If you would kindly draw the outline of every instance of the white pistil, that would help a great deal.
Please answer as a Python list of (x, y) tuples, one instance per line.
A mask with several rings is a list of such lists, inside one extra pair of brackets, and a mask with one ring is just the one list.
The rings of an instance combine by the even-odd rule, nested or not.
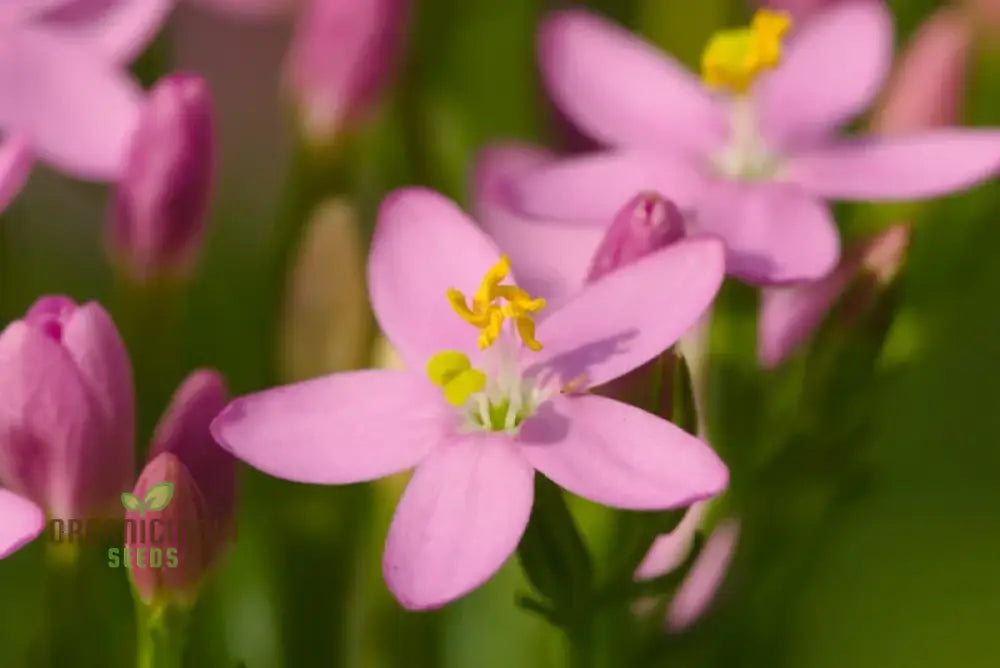
[(780, 158), (767, 145), (762, 134), (759, 120), (753, 100), (750, 95), (734, 95), (731, 99), (729, 144), (721, 151), (710, 157), (712, 165), (719, 175), (734, 180), (770, 180), (776, 178), (780, 171)]

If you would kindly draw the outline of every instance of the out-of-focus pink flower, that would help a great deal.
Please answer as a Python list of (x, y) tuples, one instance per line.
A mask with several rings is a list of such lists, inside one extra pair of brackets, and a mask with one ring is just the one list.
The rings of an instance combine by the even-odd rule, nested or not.
[(675, 595), (668, 609), (667, 624), (672, 631), (681, 631), (688, 627), (703, 615), (714, 599), (724, 580), (738, 541), (740, 525), (737, 520), (725, 520), (710, 535), (687, 577)]
[[(556, 102), (578, 126), (611, 148), (539, 167), (510, 180), (506, 195), (522, 212), (544, 221), (560, 220), (605, 227), (623, 202), (643, 190), (654, 190), (694, 213), (691, 233), (714, 233), (726, 241), (728, 272), (750, 282), (768, 284), (817, 279), (833, 271), (840, 254), (839, 235), (826, 200), (914, 200), (968, 188), (1000, 170), (1000, 132), (990, 129), (944, 129), (893, 137), (869, 136), (837, 141), (834, 130), (870, 105), (890, 67), (892, 40), (891, 17), (882, 1), (844, 0), (819, 13), (793, 33), (780, 64), (771, 72), (755, 72), (746, 91), (738, 89), (747, 78), (732, 78), (730, 94), (714, 92), (653, 47), (606, 21), (581, 11), (558, 12), (544, 23), (539, 40), (544, 80)], [(760, 20), (773, 39), (778, 33), (771, 15)], [(766, 44), (781, 52), (778, 42)]]
[(23, 136), (36, 157), (73, 176), (92, 180), (113, 180), (120, 174), (128, 140), (137, 122), (141, 89), (124, 67), (152, 37), (173, 4), (171, 0), (37, 0), (30, 2), (7, 0), (0, 5), (0, 131)]
[(4, 558), (31, 541), (41, 533), (45, 526), (45, 516), (43, 510), (36, 504), (24, 497), (15, 494), (5, 489), (0, 489), (0, 559)]
[(307, 0), (189, 0), (191, 3), (206, 7), (218, 12), (227, 14), (242, 19), (270, 19), (288, 14)]
[(117, 507), (119, 493), (130, 484), (133, 473), (133, 389), (130, 364), (124, 346), (110, 318), (101, 306), (93, 302), (78, 306), (66, 297), (44, 297), (35, 302), (23, 319), (12, 322), (0, 335), (0, 396), (4, 397), (4, 410), (0, 411), (0, 485), (30, 499), (57, 518), (87, 518)]
[(764, 288), (758, 323), (758, 360), (766, 367), (775, 367), (807, 341), (812, 332), (821, 324), (837, 300), (859, 279), (872, 278), (875, 283), (865, 289), (880, 289), (896, 275), (903, 261), (910, 236), (909, 225), (900, 224), (857, 244), (846, 253), (835, 271), (823, 279), (794, 285)]
[(974, 32), (969, 20), (959, 8), (946, 7), (937, 12), (919, 27), (897, 64), (870, 123), (870, 130), (883, 134), (905, 134), (957, 123), (963, 102), (966, 74)]
[(138, 128), (133, 136), (123, 175), (117, 187), (109, 237), (115, 252), (137, 279), (144, 280), (154, 276), (185, 274), (200, 248), (213, 180), (215, 163), (215, 131), (211, 98), (206, 82), (195, 74), (174, 74), (159, 81), (145, 101)]
[(299, 16), (287, 62), (287, 82), (297, 105), (306, 136), (311, 140), (320, 143), (328, 141), (341, 132), (344, 127), (368, 114), (392, 75), (401, 49), (409, 10), (409, 0), (311, 0)]
[(17, 135), (0, 140), (0, 212), (2, 212), (19, 192), (26, 181), (31, 168), (31, 154), (27, 142), (24, 137)]
[[(345, 484), (374, 479), (416, 467), (391, 523), (382, 568), (389, 587), (404, 606), (417, 610), (440, 606), (474, 589), (491, 577), (516, 548), (527, 524), (533, 501), (533, 480), (536, 469), (561, 486), (592, 501), (620, 508), (645, 509), (682, 507), (717, 494), (727, 485), (728, 471), (709, 446), (663, 419), (585, 390), (630, 372), (668, 348), (706, 309), (720, 286), (724, 273), (722, 244), (713, 238), (670, 246), (595, 281), (535, 325), (532, 315), (546, 305), (507, 281), (509, 265), (475, 223), (444, 197), (423, 189), (406, 189), (390, 195), (380, 209), (369, 262), (369, 294), (382, 329), (406, 362), (405, 371), (371, 370), (336, 374), (236, 399), (211, 425), (217, 441), (245, 462), (273, 475), (305, 483)], [(650, 309), (644, 295), (651, 284), (674, 295), (669, 309)], [(502, 326), (508, 318), (517, 335)], [(462, 292), (475, 295), (470, 306)]]
[[(200, 584), (227, 545), (232, 532), (235, 508), (236, 460), (216, 444), (209, 431), (210, 422), (226, 405), (228, 395), (222, 379), (215, 371), (201, 370), (190, 375), (177, 391), (155, 432), (149, 460), (135, 485), (126, 518), (134, 523), (145, 520), (147, 532), (132, 534), (128, 541), (132, 583), (145, 604), (165, 597), (190, 604), (197, 595)], [(157, 498), (161, 503), (167, 493), (171, 495), (163, 507), (158, 507)], [(151, 561), (155, 548), (161, 552), (159, 560)], [(152, 509), (140, 502), (148, 498), (154, 502)], [(154, 521), (159, 529), (159, 536), (152, 531)]]

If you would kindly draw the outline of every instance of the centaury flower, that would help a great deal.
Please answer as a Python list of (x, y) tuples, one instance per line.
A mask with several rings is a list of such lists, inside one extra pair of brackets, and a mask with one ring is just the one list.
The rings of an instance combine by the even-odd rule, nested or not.
[[(272, 475), (308, 483), (345, 484), (374, 479), (416, 467), (391, 523), (383, 560), (385, 581), (404, 606), (417, 610), (440, 606), (472, 590), (489, 578), (515, 549), (526, 526), (533, 501), (533, 478), (536, 470), (568, 490), (599, 503), (630, 509), (680, 508), (717, 494), (727, 485), (727, 470), (709, 446), (659, 417), (586, 391), (644, 364), (673, 343), (704, 312), (718, 290), (725, 269), (722, 244), (712, 238), (667, 247), (595, 281), (557, 309), (515, 283), (506, 260), (489, 239), (453, 203), (426, 189), (406, 189), (392, 194), (381, 206), (368, 269), (370, 298), (382, 328), (407, 365), (405, 370), (368, 370), (336, 374), (236, 399), (211, 425), (217, 441), (242, 460)], [(672, 297), (650, 309), (646, 292), (652, 284)]]
[(137, 122), (141, 90), (125, 67), (152, 37), (174, 2), (170, 0), (1, 0), (0, 5), (0, 129), (6, 137), (19, 136), (31, 147), (34, 156), (73, 176), (92, 180), (113, 180), (120, 172), (128, 140)]
[(541, 167), (511, 180), (509, 195), (522, 212), (544, 219), (607, 225), (623, 202), (644, 190), (657, 191), (694, 213), (691, 233), (715, 233), (726, 241), (728, 272), (753, 283), (781, 283), (822, 277), (834, 267), (839, 256), (839, 236), (826, 200), (913, 200), (961, 190), (992, 176), (1000, 169), (1000, 131), (948, 128), (896, 136), (836, 139), (833, 131), (870, 105), (889, 69), (892, 52), (892, 19), (882, 1), (851, 0), (832, 5), (792, 31), (786, 14), (761, 9), (749, 27), (720, 32), (708, 43), (702, 62), (703, 82), (696, 79), (652, 46), (595, 16), (577, 10), (557, 13), (543, 24), (540, 38), (541, 64), (546, 85), (559, 107), (584, 131), (610, 148)]

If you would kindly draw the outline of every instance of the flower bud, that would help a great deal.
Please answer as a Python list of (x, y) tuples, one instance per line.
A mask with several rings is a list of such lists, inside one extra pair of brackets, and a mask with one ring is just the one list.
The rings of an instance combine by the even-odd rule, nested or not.
[(48, 296), (38, 299), (23, 318), (10, 323), (0, 334), (0, 392), (6, 409), (0, 412), (0, 484), (42, 506), (53, 518), (89, 518), (117, 508), (119, 494), (131, 482), (133, 465), (134, 393), (129, 359), (121, 339), (107, 312), (94, 301), (80, 306), (64, 296)]
[(127, 155), (123, 176), (116, 189), (109, 236), (112, 247), (134, 279), (140, 281), (163, 275), (185, 275), (201, 245), (212, 186), (215, 162), (215, 132), (211, 99), (206, 82), (196, 75), (174, 74), (158, 81), (146, 100)]
[(871, 131), (889, 134), (913, 132), (955, 123), (959, 118), (964, 92), (966, 74), (973, 37), (971, 24), (959, 9), (945, 8), (938, 11), (920, 26), (901, 56), (871, 122)]
[(822, 323), (832, 308), (852, 287), (856, 287), (860, 298), (867, 299), (879, 291), (896, 276), (902, 264), (909, 239), (909, 229), (907, 225), (900, 224), (856, 245), (847, 252), (834, 272), (819, 281), (764, 289), (758, 325), (758, 358), (765, 367), (775, 367), (808, 340), (810, 336)]
[(642, 193), (634, 198), (617, 214), (595, 254), (587, 279), (593, 281), (656, 250), (666, 247), (681, 239), (685, 232), (683, 215), (672, 202), (655, 193)]
[[(228, 402), (228, 394), (220, 374), (209, 370), (200, 370), (191, 374), (178, 389), (154, 433), (151, 457), (129, 498), (122, 497), (128, 511), (126, 543), (134, 588), (145, 603), (166, 598), (186, 604), (195, 600), (201, 582), (216, 562), (234, 534), (236, 471), (235, 459), (215, 443), (209, 431), (209, 424)], [(145, 557), (144, 566), (136, 561), (141, 556)], [(168, 488), (171, 496), (164, 503)]]
[(731, 518), (719, 524), (709, 537), (687, 576), (677, 592), (668, 609), (667, 626), (672, 631), (682, 631), (700, 618), (711, 604), (724, 580), (737, 545), (740, 531), (740, 522)]
[(299, 17), (286, 64), (288, 85), (296, 102), (305, 135), (310, 142), (321, 144), (328, 143), (343, 131), (344, 126), (363, 119), (371, 110), (393, 72), (404, 35), (409, 4), (407, 0), (312, 0)]

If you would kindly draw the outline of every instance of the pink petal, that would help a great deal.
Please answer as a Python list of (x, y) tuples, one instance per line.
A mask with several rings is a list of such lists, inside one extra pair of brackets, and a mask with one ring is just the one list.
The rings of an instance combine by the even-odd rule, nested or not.
[(30, 501), (7, 490), (0, 489), (0, 559), (5, 558), (31, 541), (39, 535), (45, 527), (45, 516), (41, 508)]
[(566, 159), (524, 174), (512, 182), (512, 197), (519, 209), (532, 216), (577, 222), (596, 221), (606, 226), (629, 200), (643, 191), (654, 191), (683, 208), (691, 206), (705, 187), (706, 178), (695, 160), (673, 154), (623, 150), (601, 152)]
[(674, 631), (683, 630), (699, 618), (710, 605), (723, 582), (736, 547), (739, 535), (739, 523), (733, 519), (723, 523), (712, 533), (687, 578), (678, 591), (669, 608), (667, 622), (670, 629)]
[(399, 503), (390, 527), (383, 560), (383, 573), (388, 586), (405, 608), (416, 610), (435, 608), (462, 596), (481, 585), (495, 573), (515, 550), (527, 524), (533, 500), (534, 471), (506, 436), (480, 434), (452, 441), (441, 446), (418, 466)]
[(637, 579), (643, 580), (656, 578), (674, 570), (684, 562), (690, 552), (701, 521), (705, 514), (707, 507), (705, 503), (699, 502), (690, 507), (679, 524), (669, 533), (657, 538), (638, 567), (635, 575)]
[(825, 275), (833, 269), (839, 256), (839, 233), (827, 205), (796, 185), (773, 183), (717, 182), (707, 194), (698, 210), (697, 219), (691, 228), (697, 232), (717, 235), (724, 240), (727, 250), (727, 270), (731, 274), (754, 284), (767, 284), (816, 279)]
[(11, 26), (21, 22), (27, 21), (45, 12), (75, 0), (0, 0), (0, 25)]
[(236, 399), (212, 422), (211, 431), (217, 442), (245, 462), (271, 475), (295, 481), (322, 484), (346, 484), (379, 478), (414, 467), (443, 437), (448, 427), (446, 405), (438, 389), (426, 379), (408, 372), (366, 370), (333, 375), (268, 390)]
[(891, 63), (893, 40), (892, 17), (882, 0), (845, 0), (814, 16), (790, 39), (782, 65), (762, 81), (758, 90), (761, 121), (766, 136), (776, 144), (786, 145), (824, 135), (861, 112), (870, 105), (881, 88)]
[(581, 11), (566, 11), (553, 14), (542, 26), (539, 36), (539, 55), (544, 81), (555, 102), (584, 132), (609, 145), (626, 147), (707, 150), (723, 143), (726, 131), (726, 117), (697, 79), (663, 53), (621, 28), (594, 15)]
[(605, 233), (605, 225), (571, 224), (527, 217), (515, 209), (509, 190), (510, 180), (523, 173), (551, 163), (556, 159), (546, 151), (519, 145), (498, 145), (486, 149), (479, 155), (474, 174), (474, 195), (476, 215), (483, 227), (510, 258), (520, 286), (533, 295), (546, 297), (550, 309), (578, 290), (583, 284), (595, 252)]
[(5, 131), (23, 133), (40, 159), (51, 163), (75, 177), (98, 180), (114, 180), (121, 172), (126, 148), (137, 122), (141, 90), (130, 76), (97, 58), (95, 54), (41, 30), (18, 29), (6, 32), (0, 46), (0, 125)]
[(43, 22), (54, 32), (88, 50), (119, 64), (127, 64), (136, 58), (153, 38), (163, 24), (177, 0), (71, 0), (48, 14)]
[(447, 288), (456, 288), (468, 297), (477, 289), (486, 272), (498, 261), (500, 252), (489, 238), (450, 200), (432, 191), (420, 188), (405, 188), (390, 194), (381, 205), (369, 260), (368, 273), (369, 292), (374, 311), (384, 333), (409, 366), (422, 374), (425, 362), (436, 352), (449, 349), (472, 353), (476, 351), (477, 330), (465, 322), (455, 313), (446, 297)]
[(527, 458), (536, 469), (567, 490), (592, 501), (617, 508), (644, 510), (679, 508), (721, 493), (728, 483), (728, 469), (707, 444), (665, 420), (633, 406), (595, 395), (582, 395), (554, 400), (535, 416), (523, 423), (518, 440)]
[(30, 172), (32, 160), (30, 151), (24, 137), (16, 135), (0, 141), (0, 213), (4, 210), (19, 192), (25, 183)]
[(120, 492), (120, 480), (112, 492), (87, 475), (105, 462), (109, 437), (106, 424), (91, 392), (65, 348), (41, 331), (21, 321), (14, 321), (0, 335), (0, 427), (0, 477), (8, 488), (38, 500), (56, 517), (82, 517)]
[(684, 241), (655, 252), (588, 285), (565, 305), (552, 311), (538, 326), (537, 338), (544, 345), (535, 367), (541, 374), (554, 373), (564, 385), (575, 381), (575, 386), (597, 386), (622, 375), (650, 360), (668, 348), (696, 322), (712, 302), (724, 278), (724, 248), (717, 239), (702, 238)]
[(990, 178), (1000, 171), (1000, 131), (984, 130), (942, 129), (911, 135), (845, 141), (798, 155), (789, 167), (789, 178), (817, 195), (831, 198), (857, 200), (907, 200), (929, 198), (966, 189)]

